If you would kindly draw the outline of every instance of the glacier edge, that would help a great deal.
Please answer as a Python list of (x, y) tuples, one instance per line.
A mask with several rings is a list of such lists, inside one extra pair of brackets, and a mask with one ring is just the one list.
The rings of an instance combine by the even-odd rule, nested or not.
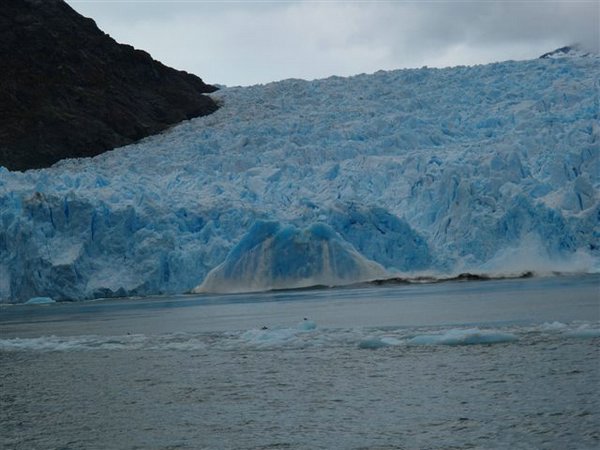
[(331, 229), (333, 243), (359, 261), (370, 261), (392, 274), (504, 273), (516, 268), (536, 272), (598, 272), (600, 265), (600, 121), (597, 81), (600, 77), (599, 59), (582, 57), (499, 63), (473, 67), (403, 70), (313, 81), (291, 80), (246, 88), (226, 88), (213, 95), (223, 106), (213, 115), (185, 122), (162, 134), (93, 158), (63, 161), (48, 169), (14, 173), (0, 167), (0, 302), (21, 302), (33, 297), (75, 300), (112, 296), (182, 293), (195, 288), (240, 245), (255, 223), (273, 222), (300, 238), (316, 223)]

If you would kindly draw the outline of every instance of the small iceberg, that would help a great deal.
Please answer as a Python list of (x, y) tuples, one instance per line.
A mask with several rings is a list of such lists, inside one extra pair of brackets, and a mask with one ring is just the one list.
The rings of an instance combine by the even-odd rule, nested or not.
[(514, 334), (496, 331), (489, 331), (481, 330), (477, 328), (471, 329), (451, 329), (442, 334), (424, 335), (418, 335), (408, 340), (408, 344), (413, 345), (466, 345), (489, 344), (512, 342), (518, 340), (518, 337)]
[(560, 331), (564, 330), (567, 326), (567, 325), (561, 322), (555, 321), (553, 322), (546, 322), (544, 323), (540, 326), (541, 330), (546, 331)]
[(582, 326), (577, 329), (565, 333), (566, 336), (574, 338), (585, 339), (591, 339), (600, 337), (600, 328), (594, 328), (586, 326)]
[(304, 320), (300, 322), (297, 326), (298, 329), (305, 331), (316, 330), (317, 326), (316, 322), (307, 318), (304, 318)]
[(376, 337), (370, 336), (360, 341), (357, 348), (364, 349), (368, 349), (372, 350), (382, 348), (393, 346), (398, 346), (403, 342), (393, 337), (389, 337), (385, 336), (381, 337)]

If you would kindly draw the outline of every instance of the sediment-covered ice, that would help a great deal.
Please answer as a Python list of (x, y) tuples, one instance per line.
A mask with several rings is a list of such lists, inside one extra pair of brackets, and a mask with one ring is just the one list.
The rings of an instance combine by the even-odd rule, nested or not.
[(282, 226), (277, 222), (266, 222), (258, 221), (232, 250), (223, 262), (209, 273), (202, 284), (193, 290), (196, 292), (217, 292), (222, 293), (256, 291), (290, 288), (299, 288), (318, 285), (340, 285), (383, 278), (388, 275), (381, 265), (368, 260), (355, 250), (353, 246), (343, 239), (330, 227), (324, 224), (314, 224), (306, 229), (299, 229), (293, 226)]
[[(274, 258), (259, 268), (260, 288), (301, 286), (333, 257), (353, 264), (342, 264), (330, 279), (314, 280), (323, 284), (369, 274), (364, 265), (374, 262), (389, 272), (413, 273), (510, 272), (528, 254), (524, 270), (597, 271), (600, 267), (600, 136), (598, 90), (600, 60), (592, 56), (490, 64), (485, 66), (405, 70), (312, 81), (291, 80), (244, 88), (226, 88), (213, 95), (222, 106), (214, 115), (188, 121), (159, 136), (89, 159), (63, 161), (51, 168), (20, 173), (0, 168), (0, 302), (22, 302), (33, 297), (50, 297), (54, 300), (186, 292), (211, 279), (227, 280), (226, 269), (235, 271), (235, 289), (251, 288), (254, 281), (249, 264), (257, 255), (237, 251), (257, 221), (277, 223), (280, 231), (293, 230), (287, 246), (259, 245)], [(301, 272), (298, 258), (282, 266), (273, 261), (286, 261), (286, 254), (308, 236), (318, 240), (306, 243), (312, 272)], [(334, 238), (319, 242), (314, 227), (325, 226)]]

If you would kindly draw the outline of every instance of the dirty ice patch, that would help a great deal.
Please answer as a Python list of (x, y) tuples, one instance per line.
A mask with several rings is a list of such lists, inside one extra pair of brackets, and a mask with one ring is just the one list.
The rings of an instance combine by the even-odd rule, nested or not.
[(321, 223), (316, 223), (306, 228), (301, 229), (291, 225), (283, 225), (275, 221), (257, 221), (243, 238), (232, 250), (223, 263), (210, 272), (202, 284), (192, 291), (198, 293), (206, 292), (215, 293), (249, 292), (308, 287), (313, 286), (335, 286), (383, 278), (388, 274), (381, 265), (364, 257), (328, 225)]

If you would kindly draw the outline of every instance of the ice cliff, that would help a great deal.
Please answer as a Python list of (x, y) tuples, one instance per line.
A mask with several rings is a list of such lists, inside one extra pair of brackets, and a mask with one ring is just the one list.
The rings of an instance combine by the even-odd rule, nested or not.
[(19, 173), (0, 168), (0, 298), (5, 302), (25, 301), (32, 297), (83, 299), (104, 296), (187, 292), (198, 286), (203, 290), (246, 290), (344, 282), (378, 277), (383, 269), (392, 274), (574, 270), (598, 271), (600, 254), (600, 139), (599, 100), (600, 58), (587, 56), (438, 69), (403, 70), (313, 81), (290, 80), (245, 88), (227, 88), (211, 95), (222, 107), (212, 115), (187, 121), (167, 132), (90, 159), (66, 160), (48, 169)]

